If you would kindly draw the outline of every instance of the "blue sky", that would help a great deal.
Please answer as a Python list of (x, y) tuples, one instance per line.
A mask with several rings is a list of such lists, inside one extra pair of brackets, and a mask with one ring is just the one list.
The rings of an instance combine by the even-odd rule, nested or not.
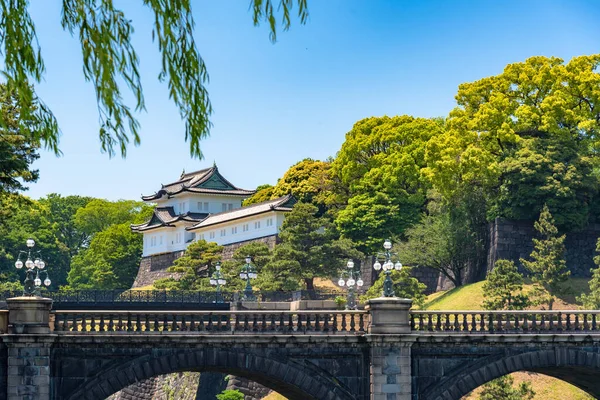
[(193, 0), (198, 48), (207, 64), (210, 76), (209, 92), (214, 109), (212, 135), (202, 143), (205, 160), (192, 159), (184, 139), (184, 127), (177, 110), (168, 98), (167, 88), (156, 79), (161, 64), (156, 44), (151, 41), (151, 16), (139, 1), (116, 1), (136, 26), (134, 41), (140, 57), (147, 112), (140, 114), (142, 144), (138, 147), (130, 146), (126, 160), (101, 153), (98, 138), (98, 119), (94, 93), (90, 84), (84, 81), (78, 41), (60, 28), (60, 1), (33, 0), (30, 9), (35, 22), (47, 70), (44, 81), (35, 89), (56, 114), (63, 133), (60, 144), (62, 158), (44, 151), (34, 167), (40, 169), (40, 178), (25, 194), (37, 199), (50, 193), (87, 195), (111, 199), (135, 199), (158, 190), (161, 184), (175, 180), (183, 169), (189, 171), (209, 166), (216, 161), (222, 173), (237, 186), (250, 189), (265, 183), (273, 184), (291, 165), (304, 158), (324, 159), (336, 154), (353, 124), (360, 119), (371, 116), (407, 114), (424, 117), (445, 116), (455, 105), (454, 98), (459, 84), (500, 73), (506, 64), (521, 61), (533, 55), (557, 56), (568, 60), (575, 55), (600, 53), (600, 1), (570, 1), (481, 1), (309, 0), (310, 19), (304, 27), (295, 20), (289, 32), (280, 33), (277, 44), (269, 43), (267, 26), (254, 27), (247, 1)]

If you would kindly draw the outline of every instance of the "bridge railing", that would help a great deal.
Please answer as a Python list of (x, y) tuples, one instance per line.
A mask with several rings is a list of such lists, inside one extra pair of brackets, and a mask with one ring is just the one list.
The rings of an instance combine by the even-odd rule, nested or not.
[(54, 332), (60, 334), (71, 334), (122, 333), (151, 333), (164, 334), (184, 332), (214, 334), (251, 334), (255, 333), (280, 334), (361, 334), (367, 331), (368, 315), (365, 311), (167, 311), (99, 311), (54, 311)]
[(413, 310), (410, 314), (411, 330), (422, 332), (446, 332), (479, 333), (532, 333), (585, 332), (600, 332), (600, 311), (588, 310), (571, 310), (549, 311), (530, 310), (520, 311), (423, 311)]

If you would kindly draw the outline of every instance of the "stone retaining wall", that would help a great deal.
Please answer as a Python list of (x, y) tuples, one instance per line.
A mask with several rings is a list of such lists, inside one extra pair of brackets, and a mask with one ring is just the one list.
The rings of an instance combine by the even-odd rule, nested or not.
[(140, 264), (136, 278), (132, 287), (134, 288), (147, 286), (152, 284), (158, 279), (171, 277), (176, 278), (180, 277), (181, 273), (171, 273), (166, 270), (171, 266), (175, 260), (183, 255), (184, 251), (176, 251), (178, 252), (167, 253), (143, 257)]
[[(171, 273), (166, 270), (173, 265), (174, 261), (183, 255), (185, 251), (178, 251), (176, 252), (166, 253), (144, 257), (142, 258), (135, 281), (132, 287), (135, 288), (151, 285), (158, 279), (167, 278), (171, 277), (176, 279), (180, 277), (181, 273)], [(278, 240), (278, 236), (273, 235), (223, 246), (223, 260), (230, 260), (236, 250), (243, 246), (253, 242), (266, 243), (272, 251)]]
[[(506, 259), (514, 261), (519, 267), (521, 271), (525, 272), (519, 262), (520, 258), (528, 259), (533, 249), (532, 239), (537, 236), (532, 223), (527, 222), (496, 219), (490, 226), (490, 241), (488, 253), (487, 270), (491, 272), (497, 260)], [(567, 265), (573, 277), (591, 277), (590, 269), (595, 267), (593, 260), (597, 241), (600, 236), (600, 224), (592, 224), (580, 231), (567, 233), (565, 241)]]

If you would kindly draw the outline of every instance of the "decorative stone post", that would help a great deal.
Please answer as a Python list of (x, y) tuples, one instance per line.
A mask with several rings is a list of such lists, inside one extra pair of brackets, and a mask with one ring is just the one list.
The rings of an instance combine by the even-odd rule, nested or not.
[(52, 299), (39, 297), (18, 297), (14, 298), (10, 298), (6, 300), (9, 311), (9, 333), (16, 334), (46, 334), (50, 333), (49, 319), (52, 303)]
[(9, 334), (2, 338), (8, 349), (7, 400), (50, 400), (50, 351), (54, 338), (49, 327), (49, 319), (52, 299), (38, 297), (19, 297), (6, 300), (9, 311), (8, 326)]
[(371, 400), (411, 400), (411, 347), (413, 340), (411, 332), (409, 311), (413, 300), (393, 297), (382, 297), (369, 300), (366, 308), (370, 314), (370, 325), (368, 337), (371, 344), (371, 367), (370, 371), (371, 389)]

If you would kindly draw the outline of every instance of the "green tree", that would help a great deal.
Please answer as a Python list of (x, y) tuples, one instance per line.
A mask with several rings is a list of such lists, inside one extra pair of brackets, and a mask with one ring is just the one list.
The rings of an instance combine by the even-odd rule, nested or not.
[[(83, 59), (84, 78), (93, 84), (98, 105), (100, 124), (99, 136), (102, 150), (113, 156), (116, 147), (124, 157), (129, 140), (139, 145), (139, 124), (125, 98), (132, 98), (136, 111), (145, 110), (145, 104), (139, 70), (139, 59), (132, 40), (134, 30), (133, 21), (110, 0), (64, 0), (62, 4), (62, 27), (80, 40)], [(190, 153), (201, 158), (200, 142), (209, 132), (212, 108), (205, 85), (208, 80), (207, 68), (197, 49), (193, 33), (195, 24), (191, 8), (193, 2), (189, 0), (172, 1), (144, 0), (143, 4), (149, 8), (154, 19), (152, 39), (157, 42), (161, 57), (161, 70), (157, 78), (168, 83), (169, 95), (179, 109), (186, 126), (185, 137), (190, 143)], [(55, 117), (47, 105), (40, 101), (37, 107), (32, 104), (35, 98), (31, 82), (39, 83), (43, 78), (45, 70), (41, 49), (37, 40), (35, 26), (28, 9), (29, 1), (1, 0), (0, 5), (0, 42), (4, 63), (3, 74), (7, 86), (22, 105), (19, 127), (26, 130), (31, 120), (36, 121), (35, 130), (48, 148), (58, 152), (59, 128)], [(254, 25), (268, 22), (271, 41), (276, 42), (278, 28), (286, 30), (291, 26), (292, 6), (297, 4), (297, 14), (302, 24), (308, 19), (307, 0), (251, 0), (251, 7)], [(124, 84), (132, 96), (123, 95)]]
[(227, 280), (227, 285), (225, 289), (229, 291), (237, 291), (242, 290), (246, 282), (239, 277), (242, 268), (246, 263), (245, 259), (248, 255), (252, 259), (251, 263), (255, 268), (258, 274), (257, 279), (252, 282), (252, 285), (263, 290), (273, 290), (269, 288), (265, 289), (262, 286), (276, 285), (276, 282), (270, 282), (271, 277), (264, 276), (264, 267), (268, 262), (270, 258), (270, 251), (269, 246), (264, 243), (256, 242), (251, 242), (235, 250), (230, 260), (224, 261), (222, 270)]
[(148, 219), (153, 209), (141, 202), (130, 200), (109, 201), (104, 199), (93, 199), (84, 206), (78, 209), (75, 215), (74, 220), (75, 227), (82, 232), (90, 236), (102, 231), (115, 224), (132, 223), (140, 223)]
[(521, 262), (527, 270), (531, 273), (531, 277), (534, 284), (534, 289), (531, 295), (532, 303), (539, 305), (547, 305), (551, 311), (557, 295), (563, 295), (569, 293), (569, 287), (567, 283), (570, 273), (566, 266), (566, 262), (564, 256), (565, 250), (564, 243), (565, 235), (558, 236), (558, 230), (554, 224), (554, 220), (547, 205), (544, 205), (538, 221), (535, 222), (534, 226), (541, 239), (533, 238), (534, 249), (530, 256), (530, 260), (521, 259)]
[(71, 289), (109, 289), (128, 288), (132, 285), (138, 270), (143, 247), (141, 235), (131, 231), (128, 223), (111, 225), (106, 229), (94, 235), (87, 249), (74, 256), (71, 262), (71, 268), (68, 274), (68, 282)]
[(479, 397), (480, 400), (532, 400), (535, 396), (535, 392), (532, 388), (530, 382), (523, 382), (515, 388), (514, 385), (514, 378), (510, 375), (506, 375), (493, 380), (483, 385), (483, 389)]
[[(31, 169), (31, 164), (39, 158), (38, 150), (40, 146), (40, 141), (35, 129), (35, 125), (32, 120), (24, 120), (25, 116), (21, 114), (22, 104), (16, 96), (14, 90), (9, 89), (6, 84), (0, 84), (0, 121), (4, 121), (0, 126), (0, 193), (22, 191), (27, 189), (22, 182), (36, 182), (39, 176), (38, 170)], [(36, 105), (27, 106), (35, 109)]]
[[(426, 297), (424, 293), (426, 285), (422, 283), (416, 278), (411, 275), (411, 268), (405, 266), (399, 271), (392, 271), (390, 276), (392, 280), (395, 293), (397, 297), (412, 299), (414, 305), (419, 307), (423, 305)], [(385, 278), (385, 274), (383, 272), (379, 277), (361, 298), (363, 302), (369, 299), (374, 298), (381, 297), (383, 293), (383, 287)]]
[(264, 201), (278, 198), (286, 195), (292, 193), (298, 201), (306, 203), (311, 203), (319, 207), (320, 212), (324, 213), (331, 204), (335, 203), (334, 183), (331, 171), (331, 161), (320, 161), (307, 158), (290, 167), (278, 181), (275, 186), (266, 185), (262, 185), (257, 188), (257, 192), (251, 197), (244, 201), (244, 205), (248, 205)]
[(470, 265), (474, 257), (472, 253), (473, 245), (472, 238), (465, 221), (458, 218), (453, 218), (452, 213), (457, 210), (451, 210), (432, 201), (429, 205), (429, 212), (422, 216), (420, 222), (407, 229), (405, 233), (406, 241), (398, 243), (397, 250), (405, 264), (415, 267), (428, 267), (439, 271), (457, 287), (464, 285), (464, 271)]
[(425, 152), (427, 142), (434, 136), (441, 134), (443, 127), (442, 121), (405, 116), (386, 117), (388, 116), (367, 118), (357, 122), (346, 135), (346, 139), (332, 166), (332, 174), (342, 185), (333, 192), (343, 193), (343, 187), (347, 188), (347, 206), (336, 214), (336, 224), (344, 237), (349, 238), (358, 244), (361, 251), (370, 253), (379, 250), (381, 238), (402, 236), (407, 228), (418, 221), (424, 207), (429, 183), (422, 175), (421, 170), (425, 165)]
[(244, 400), (244, 395), (238, 390), (232, 390), (228, 389), (226, 390), (225, 390), (219, 394), (217, 394), (217, 400)]
[(313, 282), (314, 277), (330, 277), (335, 275), (348, 258), (359, 259), (362, 254), (355, 249), (353, 243), (346, 239), (340, 239), (334, 225), (327, 217), (319, 216), (319, 211), (317, 207), (311, 204), (303, 203), (297, 203), (291, 212), (287, 214), (280, 231), (281, 244), (277, 245), (273, 251), (271, 261), (266, 267), (269, 271), (281, 271), (286, 268), (296, 280), (303, 280), (308, 290), (314, 289)]
[[(590, 293), (588, 294), (582, 294), (577, 300), (587, 309), (600, 309), (600, 255), (596, 255), (594, 258), (594, 262), (598, 267), (591, 270), (592, 274), (592, 278), (588, 282)], [(597, 243), (596, 252), (600, 254), (600, 238)]]
[(173, 266), (169, 267), (168, 271), (181, 274), (180, 279), (168, 278), (158, 279), (154, 284), (155, 288), (163, 289), (161, 288), (184, 290), (201, 290), (205, 291), (212, 290), (209, 281), (209, 276), (214, 270), (216, 263), (221, 261), (223, 248), (215, 243), (203, 240), (199, 240), (190, 244), (185, 251), (184, 255), (173, 262)]
[(243, 201), (243, 206), (247, 206), (253, 204), (259, 203), (273, 199), (273, 194), (274, 186), (267, 184), (263, 185), (259, 185), (256, 189), (255, 194), (248, 198)]
[(523, 62), (508, 65), (502, 74), (460, 85), (456, 99), (459, 106), (449, 114), (444, 133), (433, 137), (427, 144), (425, 174), (446, 200), (475, 188), (483, 191), (489, 218), (501, 217), (533, 219), (547, 202), (555, 212), (556, 221), (561, 229), (574, 229), (582, 226), (591, 215), (590, 202), (597, 195), (598, 175), (593, 177), (588, 174), (591, 166), (598, 167), (597, 159), (599, 123), (600, 75), (596, 71), (600, 61), (600, 55), (574, 57), (566, 64), (559, 58), (533, 57)]
[(75, 223), (75, 216), (77, 212), (88, 204), (94, 198), (79, 196), (61, 196), (60, 194), (52, 193), (38, 201), (48, 208), (49, 213), (48, 218), (50, 223), (55, 225), (59, 241), (66, 246), (71, 257), (77, 254), (81, 249), (89, 244), (89, 234), (79, 229)]
[(68, 249), (65, 244), (60, 241), (57, 225), (51, 222), (51, 218), (49, 208), (40, 202), (15, 194), (0, 195), (0, 243), (0, 276), (11, 281), (22, 281), (24, 277), (24, 270), (16, 271), (14, 264), (20, 250), (26, 250), (25, 243), (29, 237), (36, 241), (35, 251), (40, 251), (41, 255), (46, 262), (52, 282), (51, 288), (55, 288), (65, 284), (70, 262), (70, 257)]
[(489, 273), (483, 286), (484, 299), (483, 308), (487, 310), (521, 310), (525, 308), (529, 305), (529, 299), (523, 291), (523, 277), (513, 262), (508, 260), (497, 260), (493, 270)]

